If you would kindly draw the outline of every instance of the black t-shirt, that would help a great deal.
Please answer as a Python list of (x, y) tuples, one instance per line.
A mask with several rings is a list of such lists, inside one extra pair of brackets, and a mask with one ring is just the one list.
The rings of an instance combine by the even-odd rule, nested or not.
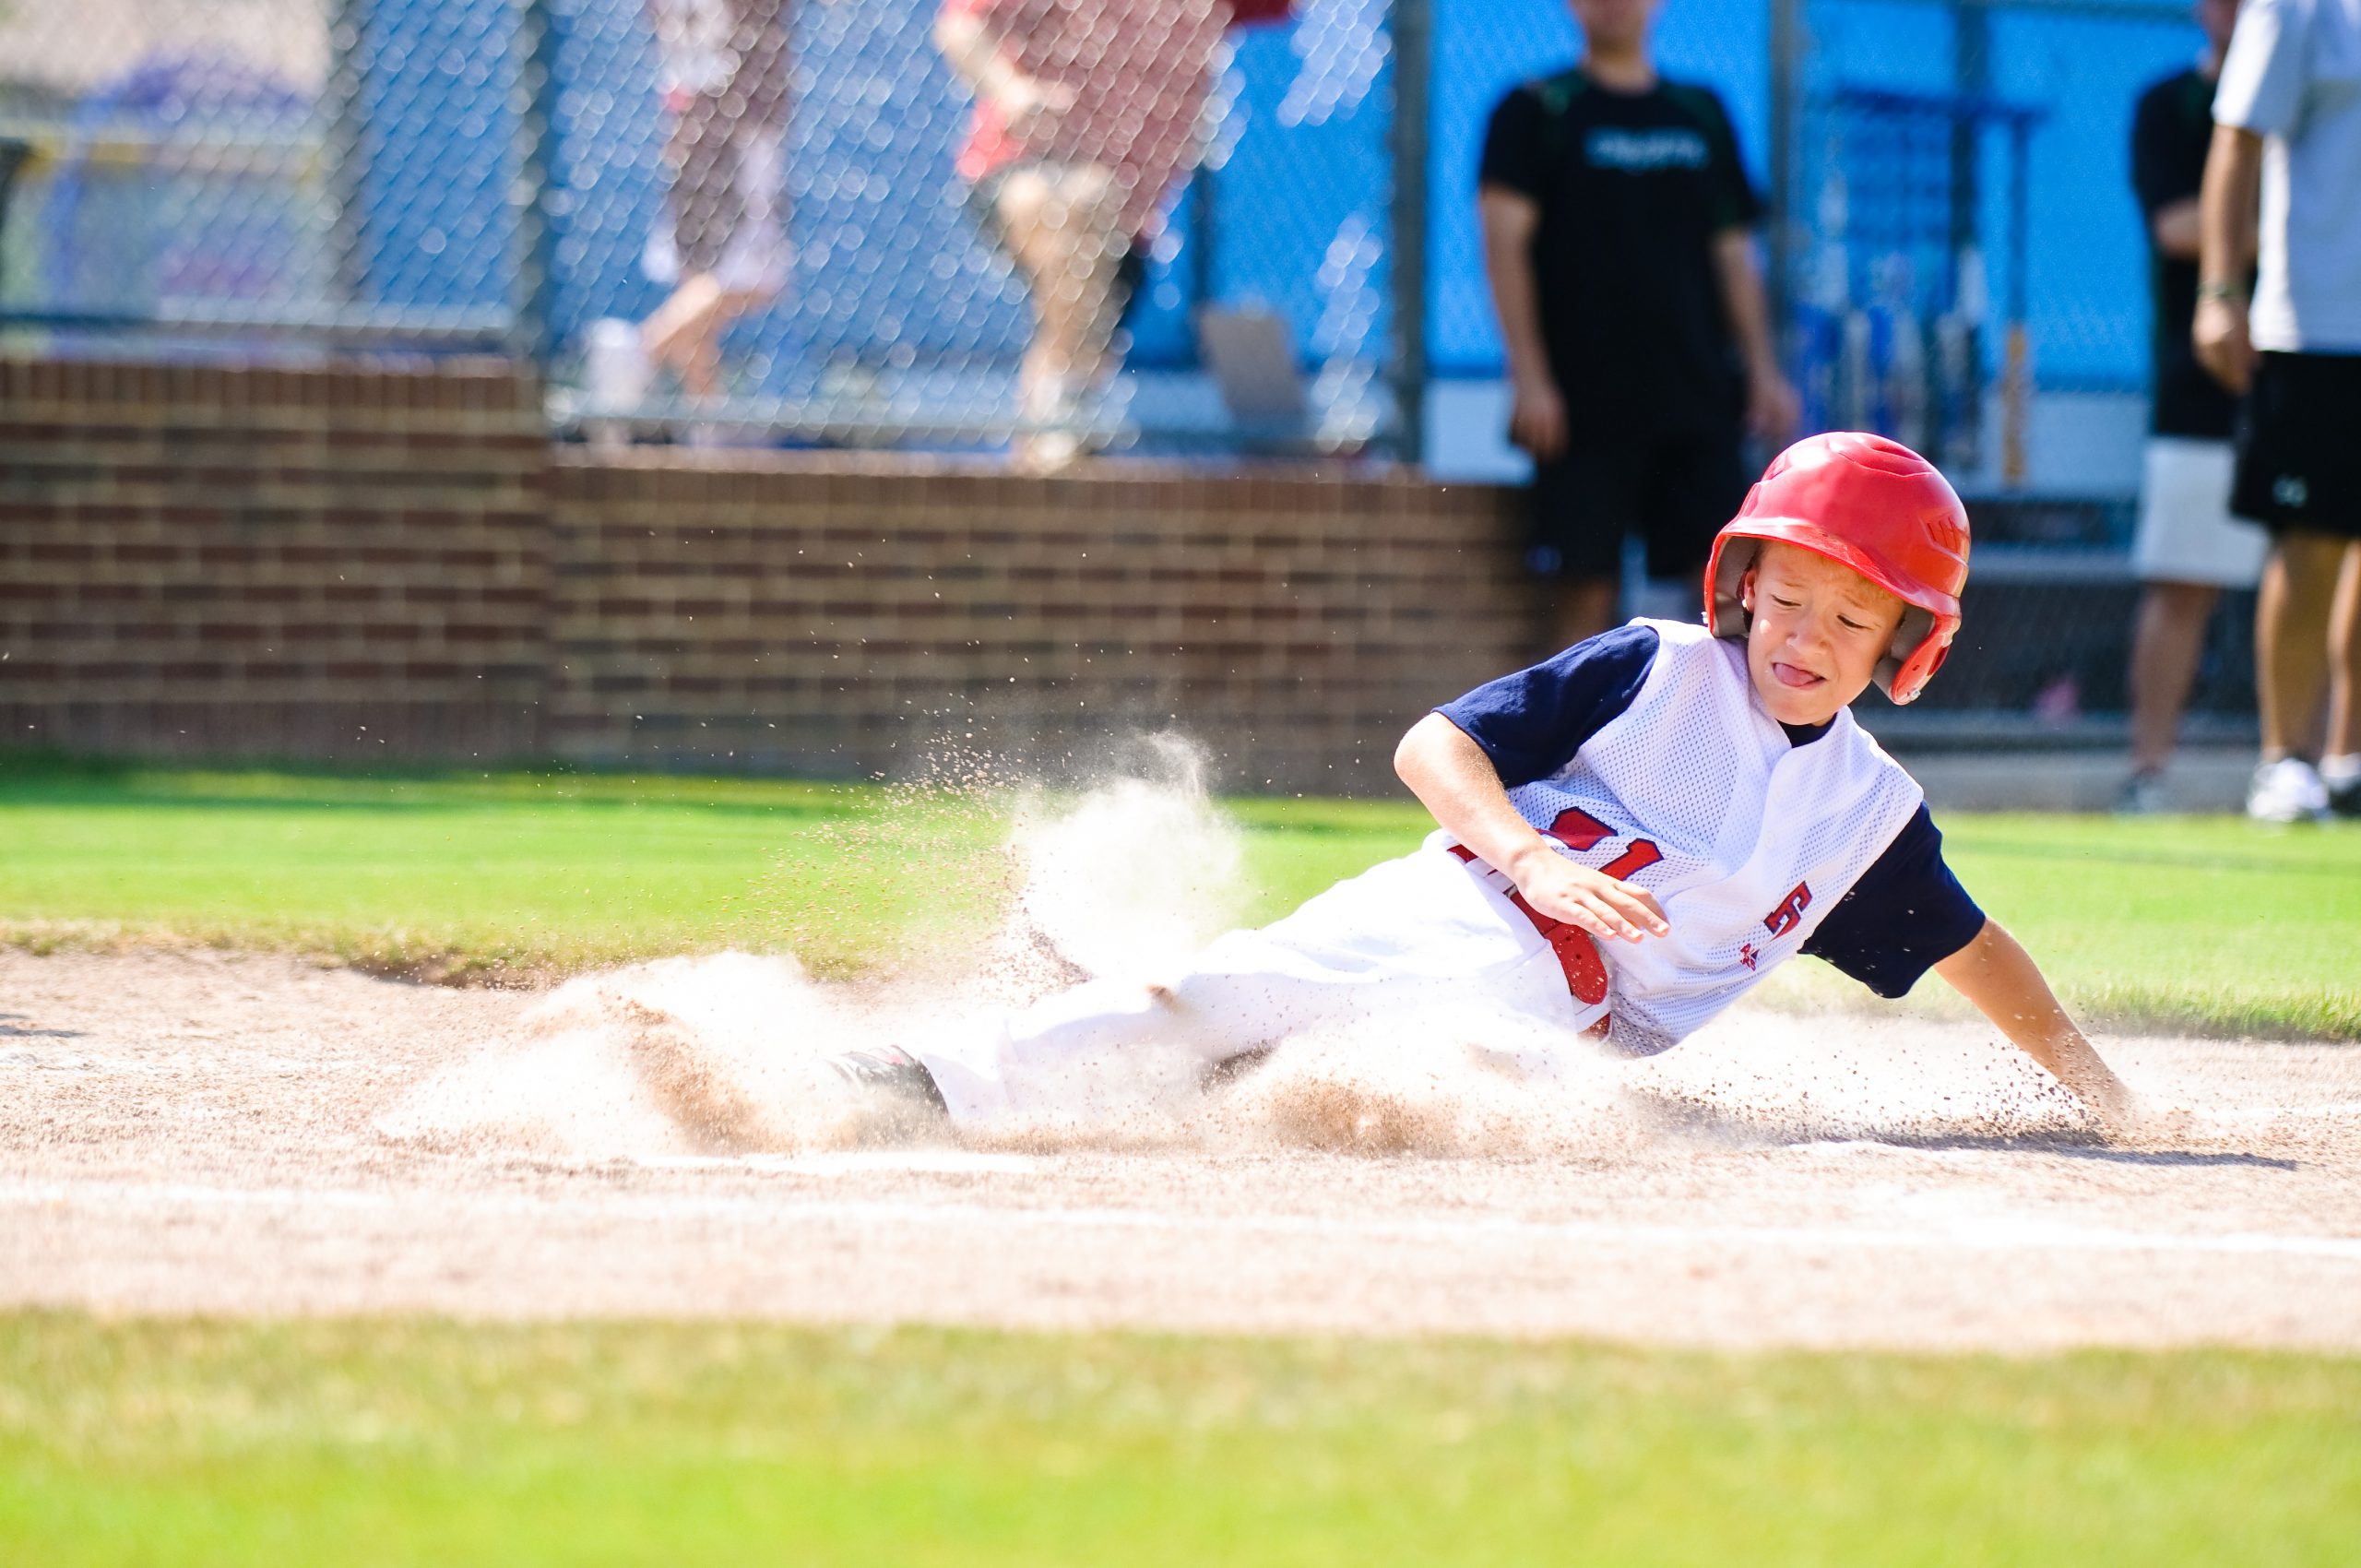
[(1662, 81), (1643, 93), (1601, 88), (1579, 68), (1513, 89), (1491, 114), (1481, 158), (1478, 182), (1531, 197), (1541, 209), (1533, 253), (1546, 351), (1576, 431), (1718, 430), (1743, 411), (1743, 373), (1711, 251), (1716, 234), (1756, 224), (1763, 209), (1742, 165), (1730, 121), (1718, 97), (1707, 87)]
[(2197, 362), (2190, 340), (2199, 270), (2196, 260), (2167, 256), (2154, 246), (2153, 220), (2161, 208), (2199, 196), (2213, 130), (2211, 108), (2215, 83), (2193, 67), (2153, 84), (2139, 99), (2131, 140), (2133, 184), (2148, 228), (2152, 270), (2154, 395), (2151, 428), (2156, 434), (2221, 440), (2231, 437), (2235, 404), (2229, 393)]

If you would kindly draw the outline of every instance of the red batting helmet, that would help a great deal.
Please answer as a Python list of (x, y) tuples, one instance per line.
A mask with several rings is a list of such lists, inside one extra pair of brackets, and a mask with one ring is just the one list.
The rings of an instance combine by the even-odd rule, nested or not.
[(1766, 540), (1780, 540), (1835, 561), (1904, 600), (1905, 611), (1890, 649), (1875, 670), (1874, 681), (1896, 705), (1914, 700), (1942, 662), (1961, 623), (1960, 595), (1967, 577), (1969, 530), (1965, 510), (1952, 487), (1932, 464), (1904, 445), (1874, 434), (1843, 432), (1815, 435), (1796, 443), (1774, 458), (1716, 540), (1705, 578), (1706, 623), (1714, 636), (1743, 639), (1750, 623), (1740, 602), (1740, 581)]

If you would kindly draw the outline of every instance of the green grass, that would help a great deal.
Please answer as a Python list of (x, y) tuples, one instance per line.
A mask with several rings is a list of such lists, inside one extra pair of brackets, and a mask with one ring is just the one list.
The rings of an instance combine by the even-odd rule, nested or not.
[(2217, 1032), (2361, 1039), (2361, 825), (2296, 828), (2266, 826), (2237, 817), (2125, 819), (2011, 814), (1946, 818), (1947, 857), (1985, 907), (2021, 936), (2073, 1004), (2092, 1016)]
[(1799, 1564), (2346, 1564), (2361, 1534), (2361, 1360), (2227, 1353), (1991, 1358), (1697, 1354), (1567, 1345), (1221, 1340), (673, 1324), (465, 1325), (401, 1320), (267, 1324), (124, 1322), (38, 1313), (0, 1317), (0, 1561), (30, 1564), (408, 1563), (1430, 1564), (1433, 1563)]
[[(1005, 801), (874, 787), (550, 774), (397, 778), (90, 766), (0, 755), (0, 937), (26, 946), (157, 941), (288, 948), (387, 970), (441, 977), (573, 969), (637, 957), (734, 945), (795, 952), (823, 973), (843, 973), (969, 939), (1006, 895)], [(1953, 863), (1980, 901), (2024, 939), (2071, 1004), (2092, 1019), (2238, 1033), (2361, 1039), (2361, 838), (2353, 828), (2272, 829), (2232, 818), (2142, 819), (1952, 815), (1944, 818)], [(1415, 803), (1254, 800), (1230, 803), (1244, 834), (1250, 886), (1244, 919), (1267, 920), (1338, 878), (1414, 845), (1428, 824)], [(1869, 999), (1817, 965), (1793, 965), (1777, 994), (1809, 1004)]]

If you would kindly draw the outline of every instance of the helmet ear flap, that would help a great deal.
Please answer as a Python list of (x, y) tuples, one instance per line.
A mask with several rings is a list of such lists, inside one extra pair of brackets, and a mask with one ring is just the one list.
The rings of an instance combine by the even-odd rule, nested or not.
[(1906, 609), (1887, 656), (1880, 660), (1874, 676), (1875, 684), (1898, 707), (1914, 701), (1948, 657), (1952, 632), (1932, 612), (1913, 605)]
[(1761, 553), (1762, 540), (1743, 535), (1725, 535), (1718, 542), (1710, 565), (1707, 588), (1707, 625), (1714, 637), (1744, 639), (1750, 630), (1750, 617), (1742, 601), (1741, 588), (1746, 573), (1755, 564)]

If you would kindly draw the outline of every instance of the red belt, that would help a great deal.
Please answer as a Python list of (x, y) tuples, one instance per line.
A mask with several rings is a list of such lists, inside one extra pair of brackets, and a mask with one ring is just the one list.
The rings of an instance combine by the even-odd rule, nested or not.
[[(1608, 972), (1594, 938), (1580, 927), (1539, 913), (1512, 884), (1505, 886), (1505, 895), (1552, 947), (1572, 997), (1588, 1006), (1605, 1002), (1610, 986)], [(1448, 846), (1450, 853), (1499, 877), (1503, 885), (1510, 880), (1462, 845)], [(1604, 1039), (1609, 1030), (1609, 1018), (1602, 1017), (1585, 1032)]]

